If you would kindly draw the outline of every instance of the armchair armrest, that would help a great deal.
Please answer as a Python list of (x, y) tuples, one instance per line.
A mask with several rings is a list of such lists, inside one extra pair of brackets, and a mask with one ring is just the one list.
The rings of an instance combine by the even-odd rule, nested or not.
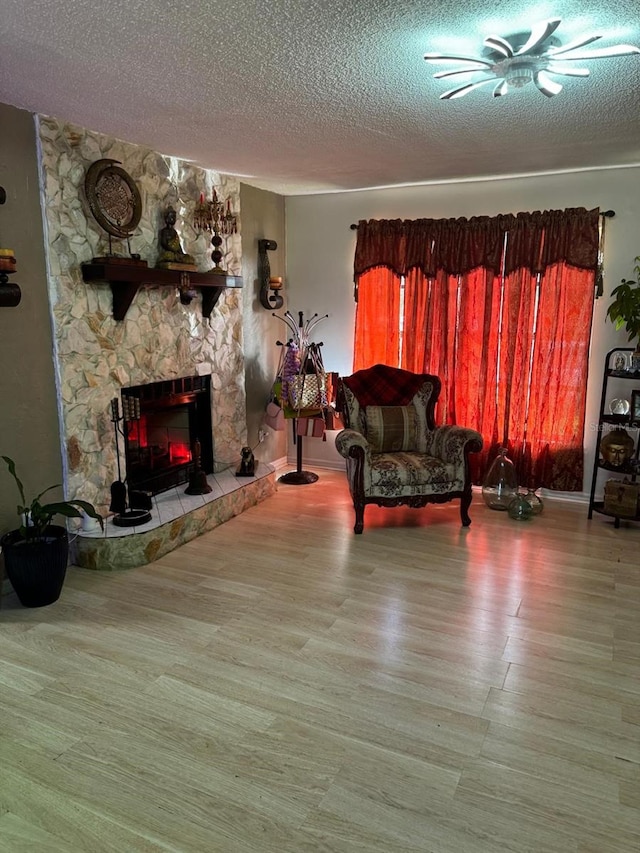
[(370, 446), (365, 436), (361, 432), (347, 428), (340, 431), (335, 438), (335, 442), (337, 450), (344, 458), (348, 458), (353, 455), (351, 451), (356, 448), (361, 448), (364, 454), (368, 456), (370, 452)]
[(481, 434), (472, 429), (456, 425), (445, 425), (436, 428), (430, 435), (427, 450), (430, 455), (448, 462), (457, 461), (462, 462), (467, 454), (471, 452), (478, 452), (482, 449), (483, 441)]

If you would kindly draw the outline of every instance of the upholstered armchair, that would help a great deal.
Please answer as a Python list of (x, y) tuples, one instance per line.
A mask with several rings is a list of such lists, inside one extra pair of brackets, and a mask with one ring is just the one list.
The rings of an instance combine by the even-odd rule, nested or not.
[(431, 502), (441, 503), (461, 498), (460, 513), (463, 527), (471, 523), (468, 512), (472, 497), (468, 454), (482, 450), (482, 436), (474, 430), (453, 425), (435, 427), (434, 413), (441, 386), (439, 378), (428, 374), (417, 374), (379, 364), (340, 379), (338, 402), (346, 427), (336, 437), (336, 448), (345, 459), (348, 480), (355, 511), (355, 533), (362, 533), (364, 525), (364, 510), (367, 503), (387, 507), (402, 505), (422, 507)]

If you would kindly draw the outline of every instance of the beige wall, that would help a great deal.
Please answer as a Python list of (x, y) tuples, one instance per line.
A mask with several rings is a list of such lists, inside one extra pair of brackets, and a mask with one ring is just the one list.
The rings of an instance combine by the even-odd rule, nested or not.
[[(22, 288), (22, 300), (16, 308), (0, 308), (0, 453), (15, 459), (28, 499), (50, 485), (62, 482), (62, 468), (56, 398), (51, 326), (47, 288), (42, 220), (40, 205), (35, 129), (33, 117), (30, 113), (0, 104), (0, 183), (7, 191), (7, 203), (0, 207), (0, 246), (15, 249), (18, 272), (11, 278)], [(16, 506), (18, 502), (17, 491), (3, 464), (0, 470), (0, 534), (17, 527)], [(59, 491), (50, 493), (52, 498), (62, 496)]]
[[(587, 392), (585, 491), (590, 487), (605, 352), (610, 348), (626, 345), (626, 337), (605, 320), (609, 294), (622, 277), (633, 276), (634, 257), (640, 253), (640, 166), (628, 168), (605, 169), (565, 174), (418, 186), (287, 198), (287, 271), (290, 300), (297, 308), (330, 313), (330, 318), (321, 326), (326, 367), (347, 375), (352, 369), (355, 306), (353, 299), (353, 262), (356, 236), (349, 226), (361, 219), (378, 218), (458, 217), (583, 206), (617, 211), (615, 218), (607, 221), (605, 256), (605, 297), (596, 302), (594, 318)], [(310, 460), (342, 462), (334, 448), (315, 441), (306, 442)]]
[[(258, 239), (275, 240), (278, 248), (268, 254), (272, 276), (285, 276), (285, 201), (283, 197), (241, 183), (240, 194), (240, 205), (242, 213), (243, 278), (244, 282), (243, 297), (244, 329), (245, 383), (247, 403), (247, 429), (249, 446), (255, 447), (255, 457), (271, 463), (286, 455), (285, 432), (277, 432), (267, 429), (267, 437), (263, 443), (256, 447), (268, 397), (278, 365), (279, 349), (275, 343), (286, 335), (286, 329), (280, 321), (272, 316), (272, 311), (264, 308), (259, 301), (258, 262)], [(287, 283), (285, 278), (284, 294), (285, 304), (278, 314), (286, 310)]]

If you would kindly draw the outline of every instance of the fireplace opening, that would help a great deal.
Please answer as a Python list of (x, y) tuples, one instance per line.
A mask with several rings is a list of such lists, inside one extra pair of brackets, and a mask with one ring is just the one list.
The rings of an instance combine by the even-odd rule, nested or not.
[(195, 450), (197, 441), (200, 447), (200, 467), (207, 473), (213, 473), (213, 457), (210, 391), (210, 376), (192, 376), (146, 384), (122, 389), (123, 425), (128, 491), (138, 490), (156, 494), (187, 482), (196, 468)]

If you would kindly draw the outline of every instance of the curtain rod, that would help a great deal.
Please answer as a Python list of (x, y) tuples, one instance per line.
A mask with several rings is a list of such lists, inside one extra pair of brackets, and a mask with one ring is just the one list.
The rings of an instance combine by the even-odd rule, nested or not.
[[(604, 218), (612, 218), (616, 215), (614, 210), (610, 209), (598, 214)], [(357, 230), (358, 225), (353, 222), (350, 226), (350, 230)]]

